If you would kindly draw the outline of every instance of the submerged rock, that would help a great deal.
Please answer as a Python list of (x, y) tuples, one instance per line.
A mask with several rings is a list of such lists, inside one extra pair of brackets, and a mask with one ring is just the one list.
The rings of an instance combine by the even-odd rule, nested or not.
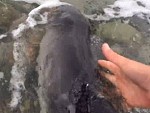
[(102, 8), (106, 7), (106, 6), (111, 4), (116, 0), (81, 0), (83, 1), (79, 0), (60, 0), (63, 1), (67, 2), (71, 4), (72, 4), (77, 8), (83, 13), (88, 14), (86, 15), (96, 14), (100, 14), (98, 13), (102, 12)]
[[(28, 4), (24, 2), (17, 2), (9, 0), (3, 0), (1, 1), (0, 2), (0, 15), (1, 13), (0, 20), (0, 35), (5, 33), (12, 29), (13, 28), (17, 27), (19, 25), (15, 22), (19, 20), (26, 15), (27, 16), (30, 11), (38, 5), (32, 4), (33, 5), (29, 4)], [(26, 20), (24, 18), (19, 24), (24, 21)]]
[(99, 27), (97, 31), (97, 34), (103, 38), (103, 39), (108, 41), (109, 39), (112, 44), (112, 42), (123, 43), (131, 43), (133, 42), (140, 43), (141, 41), (142, 36), (141, 35), (136, 29), (131, 26), (127, 24), (122, 23), (119, 21), (115, 21), (113, 22), (109, 22), (105, 24), (102, 25), (102, 23)]
[(15, 10), (12, 6), (8, 5), (7, 6), (3, 5), (4, 6), (0, 6), (0, 15), (1, 13), (0, 20), (0, 34), (2, 34), (9, 30), (10, 25), (11, 25), (14, 20), (19, 17), (18, 11)]

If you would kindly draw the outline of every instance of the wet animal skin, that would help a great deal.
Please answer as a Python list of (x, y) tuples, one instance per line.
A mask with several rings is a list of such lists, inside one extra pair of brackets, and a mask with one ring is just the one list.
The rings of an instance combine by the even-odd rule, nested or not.
[[(54, 17), (50, 17), (46, 26), (46, 33), (42, 41), (40, 46), (40, 50), (38, 60), (38, 64), (40, 68), (39, 73), (39, 78), (40, 90), (43, 97), (42, 97), (45, 102), (47, 106), (47, 113), (118, 113), (103, 99), (98, 98), (91, 89), (90, 87), (94, 82), (96, 78), (94, 76), (94, 67), (92, 55), (90, 49), (90, 40), (89, 36), (90, 32), (89, 27), (89, 22), (84, 17), (78, 10), (71, 6), (61, 6), (57, 8)], [(93, 100), (93, 95), (95, 95)]]

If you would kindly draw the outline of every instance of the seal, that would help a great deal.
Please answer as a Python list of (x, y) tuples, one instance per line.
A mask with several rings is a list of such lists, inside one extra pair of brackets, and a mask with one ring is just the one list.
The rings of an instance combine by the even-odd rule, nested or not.
[[(105, 113), (118, 113), (108, 104), (104, 104), (101, 102), (107, 103), (106, 101), (102, 101), (102, 99), (97, 99), (97, 96), (95, 96), (96, 100), (92, 99), (94, 92), (91, 87), (96, 79), (94, 75), (95, 74), (94, 69), (93, 59), (90, 48), (90, 26), (88, 21), (77, 9), (72, 6), (68, 6), (64, 5), (65, 6), (60, 6), (55, 9), (53, 16), (49, 16), (48, 23), (46, 26), (46, 33), (41, 42), (40, 47), (39, 55), (37, 60), (38, 64), (39, 82), (40, 85), (38, 93), (39, 95), (41, 107), (41, 113), (100, 113), (98, 112)], [(103, 107), (97, 107), (101, 105)]]

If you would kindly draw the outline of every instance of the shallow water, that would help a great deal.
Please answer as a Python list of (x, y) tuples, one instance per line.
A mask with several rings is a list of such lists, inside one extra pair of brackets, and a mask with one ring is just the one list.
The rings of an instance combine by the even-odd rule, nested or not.
[(108, 5), (112, 4), (115, 0), (81, 0), (83, 1), (79, 0), (61, 0), (72, 4), (79, 9), (80, 9), (80, 11), (84, 13), (93, 14), (95, 10), (96, 11), (97, 9), (97, 11), (102, 9), (103, 8), (104, 8)]
[[(0, 75), (0, 101), (1, 99), (0, 108), (0, 113), (13, 113), (9, 109), (9, 105), (12, 99), (12, 94), (17, 96), (13, 99), (17, 102), (18, 108), (13, 112), (22, 113), (40, 113), (40, 103), (38, 99), (40, 95), (37, 93), (39, 85), (38, 81), (38, 77), (40, 78), (35, 68), (36, 68), (37, 64), (36, 60), (39, 53), (39, 45), (46, 31), (45, 30), (42, 25), (34, 28), (32, 30), (28, 27), (32, 27), (32, 25), (27, 26), (23, 31), (22, 38), (15, 40), (15, 43), (19, 43), (18, 45), (19, 49), (13, 49), (14, 40), (13, 40), (10, 32), (17, 28), (20, 23), (24, 23), (23, 25), (27, 25), (25, 21), (27, 18), (29, 12), (33, 9), (39, 5), (35, 4), (29, 4), (22, 2), (16, 2), (1, 0), (0, 3), (1, 12), (2, 16), (0, 18), (0, 34), (8, 33), (6, 38), (2, 39), (2, 43), (0, 45)], [(108, 21), (103, 19), (97, 19), (92, 17), (92, 21), (90, 21), (91, 27), (91, 47), (92, 53), (94, 57), (95, 63), (99, 59), (103, 58), (101, 52), (99, 52), (99, 48), (104, 42), (108, 42), (113, 49), (119, 53), (125, 56), (130, 58), (141, 62), (146, 64), (150, 64), (150, 26), (147, 20), (136, 16), (125, 18), (112, 19)], [(72, 4), (79, 9), (83, 14), (90, 15), (97, 14), (95, 15), (100, 15), (104, 13), (103, 8), (107, 7), (107, 5), (113, 4), (115, 0), (100, 0), (102, 1), (96, 0), (64, 0), (64, 1)], [(18, 78), (15, 74), (11, 77), (12, 66), (18, 66), (17, 63), (21, 63), (20, 67), (16, 69), (13, 73), (17, 72), (19, 75), (24, 74)], [(45, 24), (48, 21), (42, 21), (40, 16), (37, 14), (35, 18), (39, 23), (36, 24)], [(149, 113), (150, 111), (146, 110), (138, 110), (140, 109), (134, 111), (134, 113)], [(22, 55), (18, 52), (18, 56), (14, 59), (13, 52), (12, 51), (20, 51)], [(46, 14), (42, 18), (46, 20)], [(43, 104), (43, 110), (47, 106)], [(43, 64), (44, 67), (49, 64)], [(12, 107), (16, 106), (16, 102), (13, 106)], [(2, 38), (5, 34), (0, 36)], [(64, 94), (62, 98), (66, 97)], [(72, 105), (69, 106), (73, 109)], [(21, 60), (17, 59), (21, 57)], [(12, 84), (10, 89), (10, 83)], [(33, 109), (37, 107), (37, 110)], [(25, 77), (25, 72), (27, 74)], [(42, 98), (39, 100), (42, 101)]]

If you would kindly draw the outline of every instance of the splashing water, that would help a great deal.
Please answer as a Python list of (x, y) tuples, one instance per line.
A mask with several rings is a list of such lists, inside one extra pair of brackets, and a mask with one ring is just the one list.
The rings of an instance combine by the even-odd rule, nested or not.
[[(46, 7), (47, 8), (51, 8), (63, 5), (70, 5), (70, 4), (62, 2), (61, 2), (58, 0), (13, 0), (16, 1), (24, 1), (30, 3), (36, 3), (40, 5), (40, 6), (32, 10), (28, 15), (28, 17), (25, 23), (21, 23), (18, 27), (18, 28), (12, 31), (12, 34), (14, 41), (15, 39), (14, 44), (13, 54), (15, 62), (12, 68), (11, 73), (12, 76), (10, 82), (10, 89), (12, 92), (12, 99), (10, 103), (10, 106), (12, 109), (17, 107), (20, 102), (21, 104), (21, 92), (26, 89), (24, 85), (27, 68), (26, 65), (25, 46), (25, 41), (21, 38), (23, 31), (25, 31), (27, 29), (32, 28), (37, 25), (40, 24), (46, 24), (47, 22), (48, 17), (48, 13), (41, 14), (39, 13), (41, 9)], [(35, 15), (40, 15), (41, 19), (41, 21), (37, 21), (34, 19)], [(0, 38), (6, 37), (8, 35), (0, 35)]]
[(85, 15), (89, 18), (93, 20), (105, 20), (107, 21), (113, 18), (119, 18), (123, 17), (124, 18), (131, 17), (135, 15), (136, 15), (141, 18), (144, 19), (146, 19), (150, 24), (150, 1), (148, 0), (118, 0), (113, 3), (115, 4), (109, 5), (108, 6), (108, 7), (103, 9), (104, 11), (104, 15)]

